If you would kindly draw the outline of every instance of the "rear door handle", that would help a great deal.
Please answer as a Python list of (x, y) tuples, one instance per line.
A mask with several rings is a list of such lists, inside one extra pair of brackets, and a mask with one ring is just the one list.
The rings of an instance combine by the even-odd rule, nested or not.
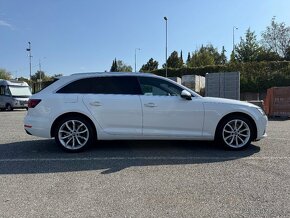
[(154, 108), (152, 107), (156, 107), (158, 106), (153, 103), (147, 103), (145, 104), (144, 105), (144, 106)]
[(101, 106), (101, 103), (97, 101), (93, 101), (95, 102), (90, 102), (90, 105), (93, 106), (98, 106), (96, 107)]

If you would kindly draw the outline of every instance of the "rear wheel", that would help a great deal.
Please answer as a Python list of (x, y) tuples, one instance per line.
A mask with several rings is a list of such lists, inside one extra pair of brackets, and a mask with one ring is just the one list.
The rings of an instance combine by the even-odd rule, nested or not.
[(253, 130), (251, 122), (246, 118), (242, 117), (230, 117), (222, 121), (222, 122), (218, 127), (217, 138), (218, 136), (218, 141), (227, 148), (233, 150), (239, 150), (246, 147), (251, 143), (253, 134)]
[(13, 109), (11, 105), (12, 104), (6, 104), (6, 110), (9, 111), (13, 111)]
[(66, 151), (73, 152), (77, 152), (81, 151), (91, 145), (95, 137), (91, 123), (89, 122), (85, 119), (81, 117), (68, 117), (63, 119), (58, 123), (58, 124), (56, 128), (55, 137), (56, 142), (60, 147)]

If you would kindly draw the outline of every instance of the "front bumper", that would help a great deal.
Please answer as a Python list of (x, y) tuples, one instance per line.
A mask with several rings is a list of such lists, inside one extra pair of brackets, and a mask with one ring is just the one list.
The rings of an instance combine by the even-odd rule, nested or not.
[(255, 140), (256, 141), (257, 141), (266, 137), (267, 137), (266, 128), (267, 130), (268, 123), (268, 119), (266, 115), (262, 116), (258, 119), (256, 125), (257, 123), (257, 136)]

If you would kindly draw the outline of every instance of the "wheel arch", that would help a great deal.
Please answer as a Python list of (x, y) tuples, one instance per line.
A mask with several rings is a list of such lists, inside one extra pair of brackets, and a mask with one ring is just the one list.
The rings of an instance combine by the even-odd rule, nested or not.
[(78, 116), (83, 118), (87, 120), (91, 125), (95, 134), (96, 139), (97, 137), (97, 132), (96, 127), (92, 120), (87, 116), (81, 113), (77, 112), (69, 112), (65, 113), (56, 118), (51, 126), (50, 133), (51, 137), (54, 137), (54, 134), (56, 126), (60, 120), (65, 119), (63, 118), (69, 117)]
[(249, 120), (253, 129), (254, 130), (253, 135), (251, 140), (253, 140), (257, 138), (257, 128), (256, 123), (253, 118), (249, 115), (245, 113), (241, 112), (232, 112), (234, 113), (230, 113), (222, 117), (218, 123), (218, 124), (215, 131), (215, 139), (217, 138), (217, 134), (218, 130), (220, 127), (220, 126), (223, 122), (225, 120), (231, 117), (243, 117)]

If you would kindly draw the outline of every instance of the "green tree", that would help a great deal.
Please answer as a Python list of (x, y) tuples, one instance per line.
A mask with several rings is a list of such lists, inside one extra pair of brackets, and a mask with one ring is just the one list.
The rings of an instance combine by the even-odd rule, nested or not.
[(273, 17), (271, 23), (271, 25), (266, 27), (266, 29), (262, 34), (262, 42), (264, 47), (272, 52), (276, 53), (282, 57), (285, 58), (287, 54), (287, 49), (290, 45), (290, 27), (287, 27), (284, 22), (280, 23), (276, 22), (275, 17)]
[(113, 61), (110, 71), (111, 72), (117, 72), (118, 70), (118, 68), (116, 59), (116, 57)]
[(158, 62), (156, 61), (152, 58), (150, 58), (148, 62), (141, 67), (140, 72), (149, 72), (153, 70), (157, 70), (158, 68)]
[(285, 59), (288, 61), (290, 61), (290, 45), (286, 50), (286, 54)]
[(225, 56), (226, 51), (224, 47), (223, 45), (221, 55), (220, 56), (221, 60), (221, 64), (223, 64), (223, 65), (227, 63), (227, 59), (226, 54)]
[(228, 62), (232, 63), (235, 63), (236, 61), (235, 54), (233, 50), (232, 51), (230, 57), (230, 61)]
[[(267, 49), (263, 47), (262, 46), (259, 50), (258, 57), (257, 56), (257, 61), (281, 61), (282, 59), (278, 54)], [(286, 59), (287, 61), (287, 56)]]
[(179, 57), (180, 61), (180, 65), (183, 66), (184, 65), (183, 56), (182, 49), (180, 53), (180, 59)]
[(248, 28), (245, 34), (245, 38), (244, 40), (241, 36), (240, 41), (240, 43), (236, 46), (235, 51), (235, 55), (237, 60), (241, 62), (248, 62), (257, 61), (258, 55), (259, 55), (260, 47), (258, 42), (256, 38), (255, 32), (251, 32), (250, 28)]
[(132, 72), (132, 68), (131, 66), (124, 63), (122, 62), (124, 61), (119, 60), (116, 62), (117, 66), (117, 72)]
[(4, 69), (1, 69), (0, 67), (0, 79), (2, 79), (7, 80), (12, 79), (11, 73)]
[(30, 83), (30, 80), (28, 78), (20, 77), (19, 76), (18, 81), (22, 81), (25, 82)]
[[(181, 60), (179, 56), (178, 57), (178, 53), (177, 51), (173, 51), (169, 57), (168, 56), (167, 63), (167, 67), (170, 68), (181, 68), (183, 65), (183, 60), (181, 63)], [(164, 69), (166, 65), (164, 63), (163, 67)]]
[(188, 64), (189, 67), (198, 67), (212, 65), (217, 65), (222, 63), (222, 58), (217, 49), (218, 48), (214, 48), (210, 43), (209, 45), (205, 46), (202, 45), (200, 49), (195, 51), (192, 55), (192, 56)]
[(51, 77), (52, 79), (63, 76), (63, 74), (61, 73), (57, 74), (55, 74)]
[(38, 70), (35, 74), (31, 76), (31, 80), (35, 82), (39, 82), (41, 80), (43, 82), (52, 80), (51, 79), (50, 77), (46, 75), (44, 71), (40, 71)]
[(186, 59), (186, 64), (189, 68), (189, 64), (191, 59), (190, 52), (188, 52), (187, 61)]

